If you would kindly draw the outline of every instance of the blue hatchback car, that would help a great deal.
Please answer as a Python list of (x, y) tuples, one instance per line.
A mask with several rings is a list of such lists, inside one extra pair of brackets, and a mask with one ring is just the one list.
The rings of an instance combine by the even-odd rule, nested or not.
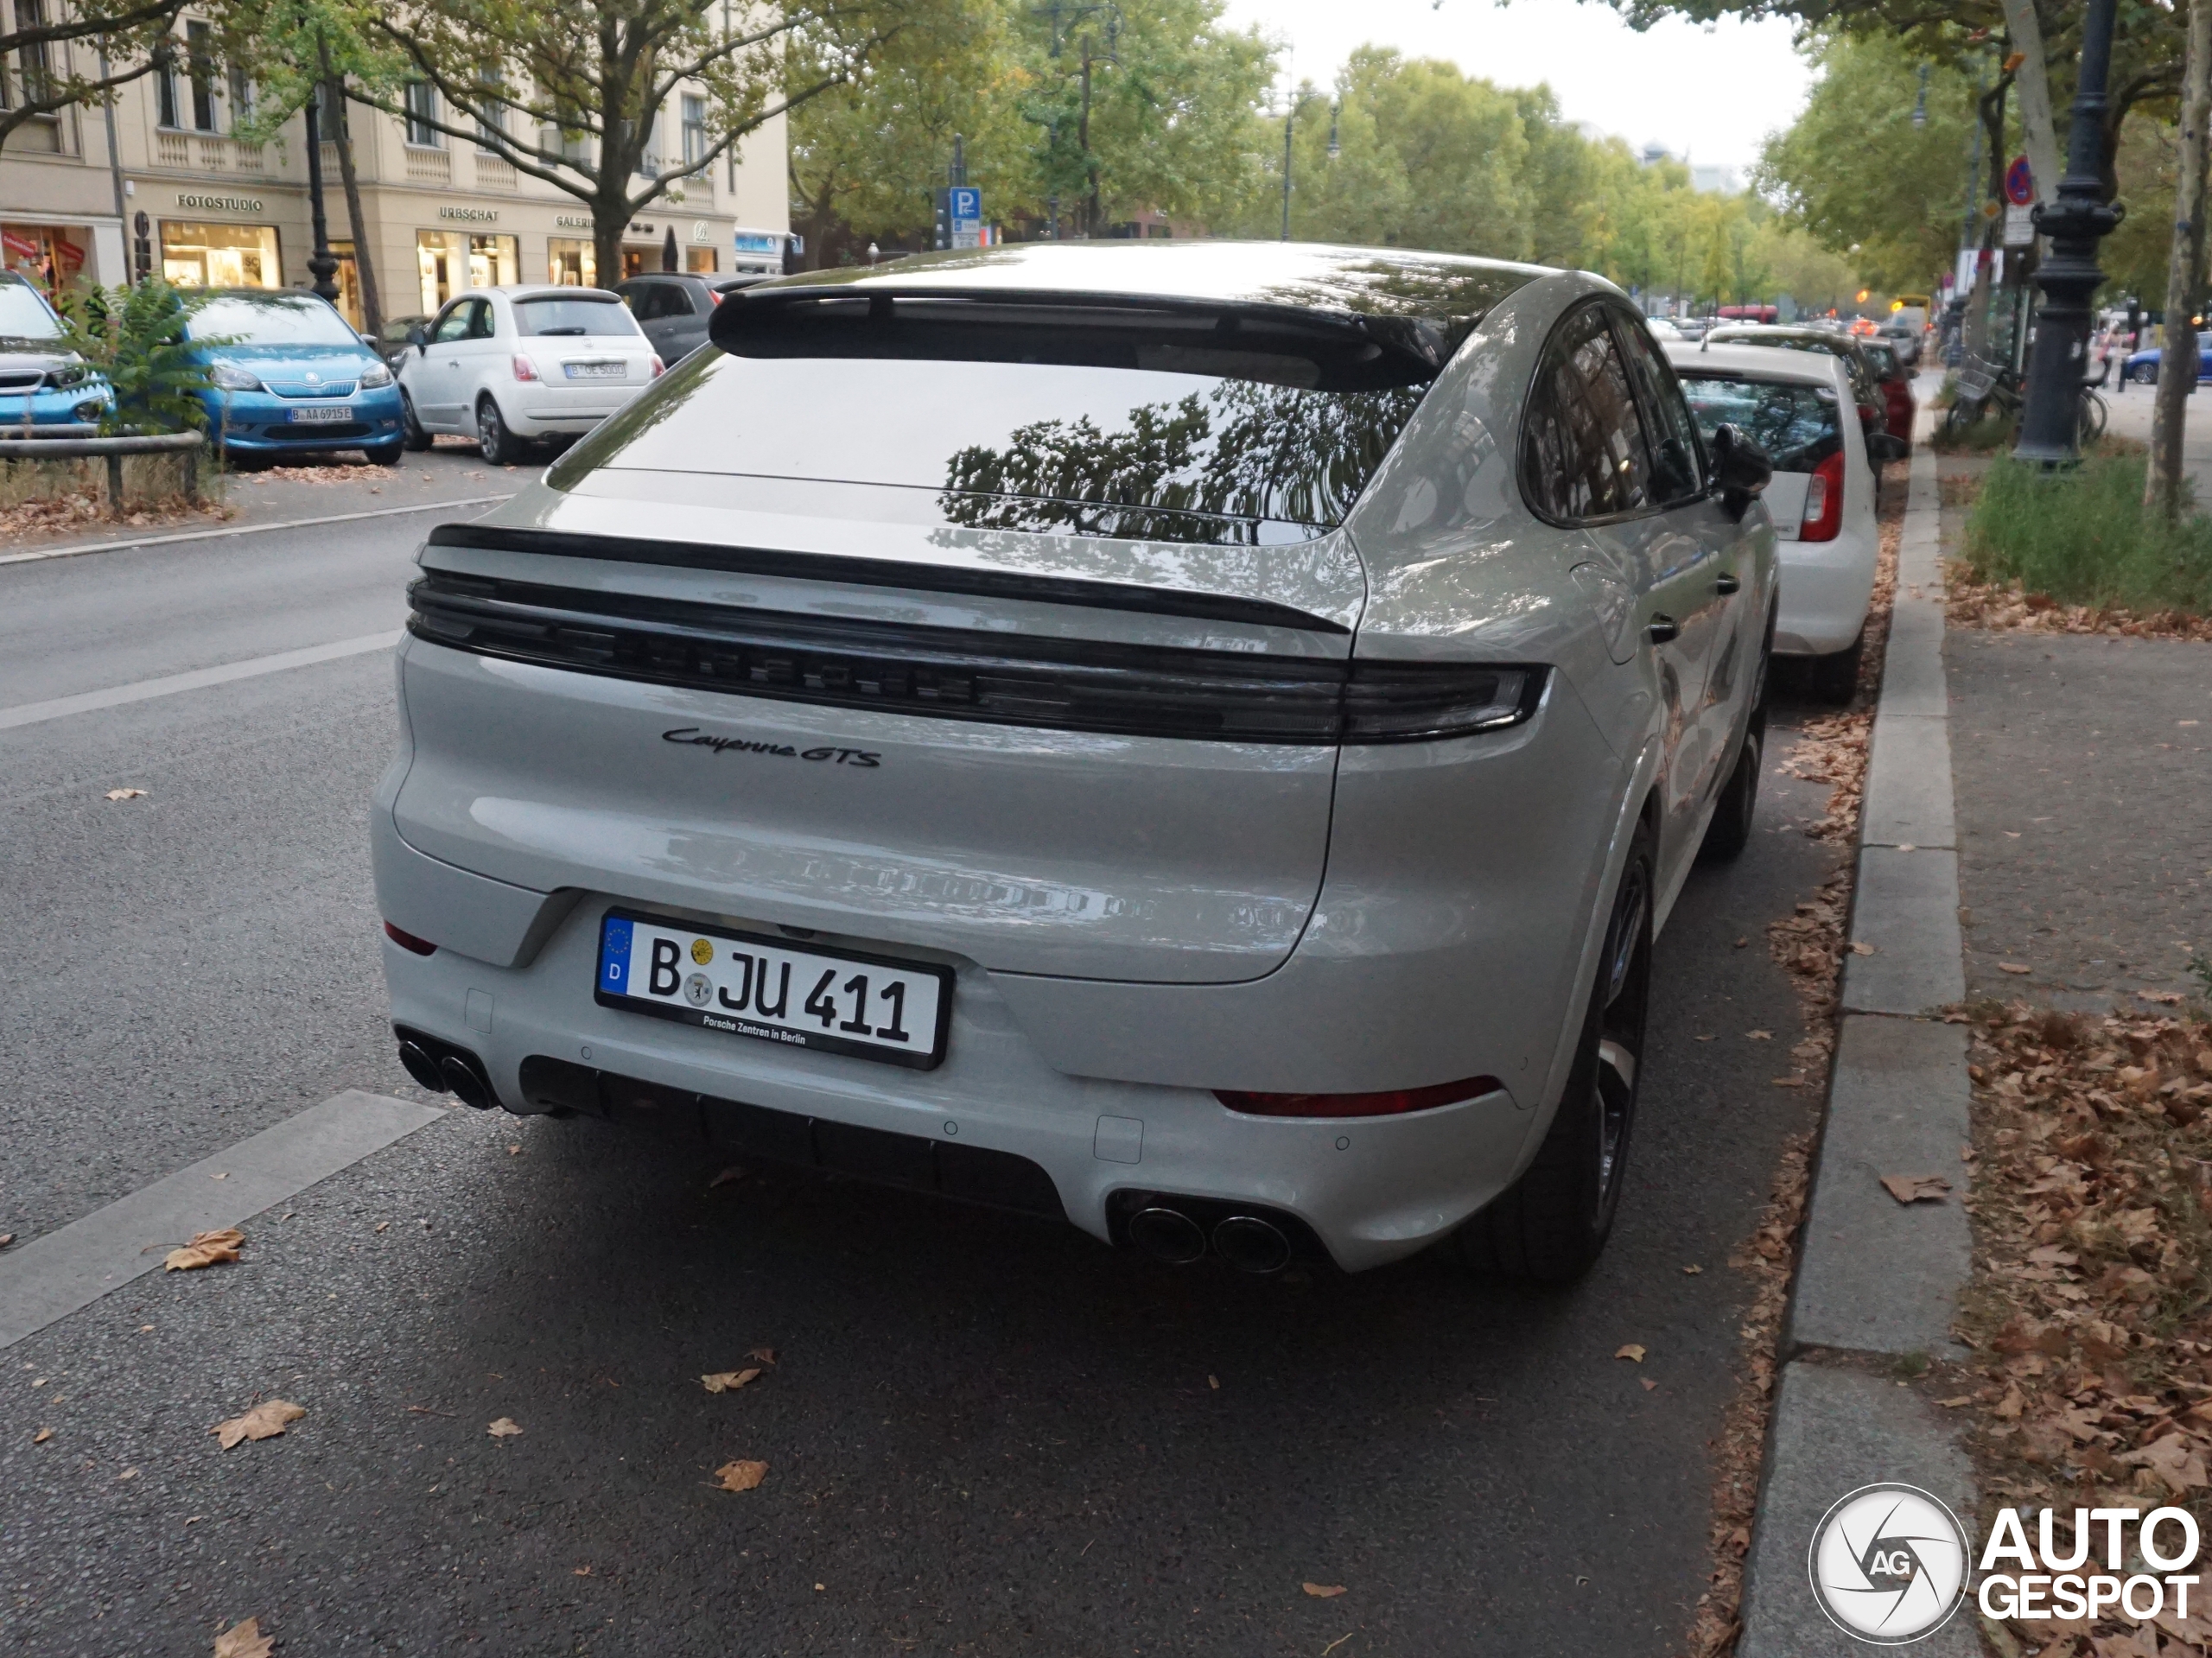
[[(2122, 382), (2156, 384), (2163, 354), (2161, 348), (2152, 347), (2134, 353), (2126, 358), (2122, 371)], [(2198, 379), (2200, 383), (2212, 379), (2212, 343), (2200, 339), (2200, 347)]]
[(60, 321), (39, 290), (18, 274), (0, 272), (0, 427), (64, 424), (99, 420), (111, 404), (111, 394), (105, 380), (66, 345)]
[(220, 289), (208, 296), (190, 317), (187, 338), (200, 345), (195, 355), (210, 367), (214, 388), (200, 394), (207, 410), (210, 438), (233, 464), (264, 464), (285, 455), (359, 449), (379, 465), (397, 465), (402, 454), (401, 397), (390, 367), (328, 302), (302, 290)]

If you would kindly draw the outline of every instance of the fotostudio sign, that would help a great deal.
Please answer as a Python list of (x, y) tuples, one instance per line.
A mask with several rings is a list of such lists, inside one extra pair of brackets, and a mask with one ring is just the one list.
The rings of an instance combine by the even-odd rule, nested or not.
[(1910, 1485), (1886, 1482), (1853, 1490), (1831, 1507), (1815, 1528), (1808, 1551), (1808, 1575), (1815, 1600), (1830, 1620), (1854, 1639), (1874, 1646), (1904, 1646), (1933, 1636), (1971, 1596), (1988, 1619), (2116, 1620), (2140, 1625), (2169, 1610), (2186, 1620), (2201, 1537), (2195, 1517), (2178, 1507), (2075, 1509), (2069, 1547), (2059, 1550), (2056, 1513), (2047, 1508), (2033, 1514), (2033, 1544), (2019, 1509), (2001, 1509), (1976, 1560), (1966, 1528), (1937, 1497)]

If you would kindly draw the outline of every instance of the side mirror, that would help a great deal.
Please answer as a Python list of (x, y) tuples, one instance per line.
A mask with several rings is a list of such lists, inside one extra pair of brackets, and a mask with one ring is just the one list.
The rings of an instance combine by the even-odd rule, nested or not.
[(426, 347), (429, 338), (427, 326), (417, 322), (408, 328), (405, 342), (420, 349)]
[(1716, 429), (1712, 443), (1713, 485), (1726, 509), (1738, 520), (1771, 480), (1773, 468), (1770, 458), (1733, 424), (1724, 422)]
[(1908, 459), (1910, 454), (1910, 443), (1885, 431), (1868, 432), (1865, 441), (1870, 461), (1878, 466), (1888, 461)]

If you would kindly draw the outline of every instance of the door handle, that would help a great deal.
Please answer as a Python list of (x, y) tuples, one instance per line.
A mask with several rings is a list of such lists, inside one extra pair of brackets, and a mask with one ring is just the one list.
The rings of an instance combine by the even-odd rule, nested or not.
[(1663, 614), (1654, 614), (1647, 625), (1645, 631), (1649, 640), (1655, 645), (1662, 645), (1675, 641), (1680, 635), (1680, 626), (1675, 619)]
[(1724, 595), (1734, 594), (1740, 590), (1741, 583), (1738, 577), (1732, 573), (1724, 572), (1716, 579), (1715, 588), (1718, 593)]

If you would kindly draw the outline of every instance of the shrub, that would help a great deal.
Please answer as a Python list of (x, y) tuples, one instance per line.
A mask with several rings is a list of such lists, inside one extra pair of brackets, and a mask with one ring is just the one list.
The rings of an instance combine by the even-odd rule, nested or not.
[(2146, 461), (2137, 454), (2088, 457), (2072, 471), (2050, 473), (2006, 456), (1993, 461), (1965, 530), (1967, 562), (1980, 581), (2017, 581), (2026, 590), (2064, 603), (2148, 612), (2176, 610), (2198, 615), (2212, 613), (2212, 521), (2190, 509), (2171, 526), (2142, 505)]
[(103, 434), (196, 430), (206, 426), (206, 409), (194, 394), (212, 387), (209, 371), (184, 337), (189, 317), (205, 301), (205, 295), (183, 292), (160, 278), (149, 276), (126, 289), (108, 289), (92, 285), (62, 293), (57, 302), (68, 345), (108, 380), (114, 391), (113, 404), (99, 422)]

